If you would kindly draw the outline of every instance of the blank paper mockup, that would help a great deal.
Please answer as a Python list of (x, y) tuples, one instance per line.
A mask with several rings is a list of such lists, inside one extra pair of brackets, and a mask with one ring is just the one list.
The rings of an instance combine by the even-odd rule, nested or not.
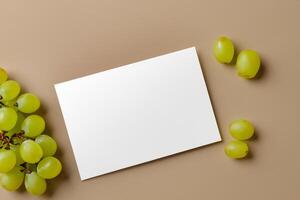
[(195, 48), (190, 48), (105, 71), (61, 83), (55, 85), (56, 91), (81, 178), (83, 180), (160, 158), (216, 142), (221, 140), (217, 125)]

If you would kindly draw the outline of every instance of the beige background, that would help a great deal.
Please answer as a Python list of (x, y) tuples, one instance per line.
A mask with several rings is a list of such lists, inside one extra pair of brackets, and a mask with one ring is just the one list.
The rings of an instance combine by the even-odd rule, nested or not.
[[(23, 86), (24, 90), (36, 93), (41, 98), (43, 105), (42, 111), (48, 123), (48, 130), (56, 139), (60, 147), (60, 156), (64, 165), (64, 173), (57, 179), (49, 182), (49, 190), (42, 199), (90, 199), (121, 200), (186, 199), (242, 199), (246, 200), (261, 199), (279, 200), (300, 198), (300, 155), (299, 107), (300, 99), (300, 67), (299, 63), (300, 49), (300, 0), (273, 1), (251, 0), (252, 1), (232, 0), (153, 0), (149, 1), (137, 0), (53, 0), (49, 1), (35, 0), (0, 0), (0, 65), (5, 66), (12, 78), (18, 80)], [(53, 84), (177, 50), (196, 45), (222, 136), (223, 142), (96, 178), (81, 183), (54, 89)], [(263, 63), (263, 69), (259, 79), (250, 81), (239, 78), (232, 67), (218, 64), (212, 55), (213, 40), (220, 34), (231, 36), (238, 50), (252, 47), (260, 53)], [(227, 127), (231, 120), (242, 117), (251, 120), (257, 128), (257, 138), (249, 142), (252, 153), (250, 158), (239, 161), (228, 159), (223, 152), (224, 144), (230, 140)], [(0, 190), (0, 197), (6, 200), (31, 199), (32, 197), (24, 192), (10, 193)]]

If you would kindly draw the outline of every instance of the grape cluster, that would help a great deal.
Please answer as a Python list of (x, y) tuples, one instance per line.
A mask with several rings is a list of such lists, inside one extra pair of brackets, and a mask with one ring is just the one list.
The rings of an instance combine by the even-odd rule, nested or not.
[[(253, 50), (244, 50), (239, 53), (237, 58), (236, 65), (236, 69), (239, 76), (249, 79), (254, 78), (257, 74), (260, 68), (260, 64), (261, 64), (260, 58), (257, 52)], [(228, 37), (222, 36), (218, 38), (217, 38), (214, 43), (213, 52), (216, 58), (220, 63), (224, 63), (227, 64), (231, 63), (234, 56), (234, 47), (233, 43)]]
[(56, 141), (51, 137), (42, 133), (45, 129), (45, 120), (40, 116), (34, 113), (40, 108), (40, 99), (33, 94), (27, 93), (19, 95), (21, 91), (21, 88), (18, 82), (13, 80), (7, 80), (8, 78), (7, 72), (2, 68), (0, 68), (0, 186), (9, 191), (15, 191), (24, 183), (26, 190), (33, 195), (42, 195), (46, 190), (47, 186), (46, 179), (51, 179), (59, 175), (62, 169), (61, 163), (57, 158), (53, 157), (57, 149)]

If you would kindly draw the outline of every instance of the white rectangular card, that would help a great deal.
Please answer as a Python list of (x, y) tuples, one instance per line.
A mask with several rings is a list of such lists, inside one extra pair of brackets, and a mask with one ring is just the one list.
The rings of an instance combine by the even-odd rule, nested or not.
[(216, 142), (221, 140), (220, 136), (195, 48), (194, 47), (172, 53), (90, 75), (58, 84), (55, 87), (73, 150), (81, 178), (83, 180), (174, 154)]

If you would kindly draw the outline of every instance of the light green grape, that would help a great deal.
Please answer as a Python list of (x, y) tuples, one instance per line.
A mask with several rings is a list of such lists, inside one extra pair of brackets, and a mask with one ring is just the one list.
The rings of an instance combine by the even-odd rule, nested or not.
[(238, 119), (240, 120), (236, 120), (231, 123), (229, 129), (231, 136), (239, 140), (245, 140), (249, 139), (253, 136), (254, 132), (254, 127), (249, 121), (242, 119)]
[(25, 187), (28, 192), (34, 195), (41, 195), (46, 191), (47, 185), (46, 181), (42, 178), (35, 172), (31, 172), (30, 174), (26, 174), (25, 177)]
[(234, 46), (231, 40), (228, 38), (224, 36), (222, 36), (215, 40), (213, 49), (214, 55), (219, 62), (222, 63), (229, 63), (231, 62), (234, 55)]
[(19, 83), (13, 80), (10, 80), (6, 81), (0, 85), (0, 100), (4, 101), (8, 101), (12, 100), (18, 96), (20, 92), (21, 89)]
[(45, 127), (45, 122), (43, 118), (41, 116), (37, 115), (31, 115), (26, 118), (25, 119), (22, 124), (21, 129), (25, 132), (25, 136), (32, 138), (34, 138), (41, 134), (44, 131)]
[(6, 133), (6, 137), (7, 135), (10, 139), (15, 133), (19, 133), (21, 130), (21, 125), (25, 118), (23, 114), (19, 112), (17, 113), (18, 117), (17, 121), (14, 127)]
[(6, 173), (13, 169), (15, 167), (16, 163), (16, 156), (13, 150), (0, 149), (0, 173)]
[(7, 107), (4, 107), (0, 108), (0, 129), (5, 131), (9, 131), (10, 130), (15, 126), (17, 122), (18, 116), (15, 110), (11, 108)]
[(18, 110), (24, 113), (32, 113), (36, 111), (40, 106), (40, 100), (33, 94), (29, 93), (25, 93), (20, 96), (19, 97), (17, 100), (17, 104)]
[(62, 166), (59, 160), (54, 157), (50, 156), (51, 157), (46, 157), (41, 160), (38, 164), (37, 168), (37, 172), (40, 177), (47, 179), (51, 179), (57, 176), (61, 172), (62, 168)]
[(56, 141), (51, 137), (47, 135), (42, 135), (38, 136), (35, 140), (36, 143), (40, 145), (43, 150), (43, 156), (45, 157), (54, 155), (56, 153), (57, 147)]
[(42, 148), (36, 143), (34, 141), (30, 140), (25, 140), (20, 146), (20, 153), (21, 157), (25, 162), (30, 163), (36, 163), (42, 158), (43, 154)]
[(24, 168), (20, 166), (16, 166), (10, 171), (6, 173), (3, 173), (0, 180), (0, 184), (1, 184), (3, 188), (9, 191), (14, 191), (18, 189), (22, 184), (24, 179), (24, 174), (21, 170)]
[(20, 153), (20, 145), (10, 145), (10, 150), (11, 148), (12, 152), (13, 150), (16, 156), (16, 165), (19, 165), (24, 163), (24, 161), (21, 156)]
[(4, 69), (0, 67), (0, 84), (4, 83), (8, 78), (8, 74), (7, 73)]
[(236, 67), (238, 75), (245, 78), (250, 78), (248, 79), (255, 77), (258, 72), (260, 68), (260, 58), (256, 51), (250, 50), (244, 50), (240, 52), (237, 59)]
[(245, 142), (239, 141), (231, 141), (225, 146), (224, 150), (228, 157), (237, 159), (242, 158), (243, 158), (248, 154), (249, 148), (248, 150), (248, 146)]

